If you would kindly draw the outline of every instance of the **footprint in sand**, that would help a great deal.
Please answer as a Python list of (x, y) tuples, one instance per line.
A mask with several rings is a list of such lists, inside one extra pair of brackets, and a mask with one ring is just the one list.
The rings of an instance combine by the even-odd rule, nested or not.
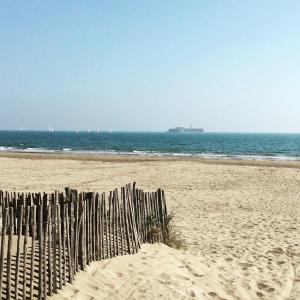
[(194, 272), (193, 275), (195, 277), (202, 277), (205, 275)]
[(191, 296), (189, 297), (195, 298), (196, 296), (195, 292), (192, 290), (191, 290), (189, 294)]
[(261, 298), (264, 297), (264, 294), (260, 292), (256, 292), (256, 295)]
[(260, 290), (267, 289), (269, 286), (266, 284), (258, 282), (257, 285), (257, 286), (259, 289)]
[(212, 297), (217, 297), (217, 293), (213, 292), (208, 292), (208, 295)]
[(226, 262), (230, 262), (234, 260), (231, 258), (226, 258), (225, 260)]
[(240, 266), (243, 268), (247, 268), (255, 266), (254, 264), (248, 263), (239, 263), (239, 267)]
[(169, 281), (157, 280), (160, 284), (169, 285), (171, 285), (173, 283)]
[(271, 293), (275, 291), (275, 290), (274, 288), (269, 286), (269, 285), (259, 282), (258, 284), (257, 282), (257, 286), (259, 290), (263, 290), (269, 293)]
[(178, 274), (176, 274), (176, 277), (178, 277), (178, 279), (186, 280), (189, 281), (190, 279), (191, 278)]
[(160, 277), (165, 280), (170, 280), (171, 279), (171, 275), (166, 273), (162, 273), (161, 272)]

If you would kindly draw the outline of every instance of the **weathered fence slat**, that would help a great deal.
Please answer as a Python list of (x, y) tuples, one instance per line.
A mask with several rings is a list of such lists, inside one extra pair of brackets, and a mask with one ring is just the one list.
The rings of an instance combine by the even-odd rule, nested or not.
[(126, 242), (127, 246), (127, 253), (131, 254), (132, 253), (131, 250), (129, 231), (128, 219), (127, 216), (128, 216), (127, 212), (126, 201), (125, 189), (124, 186), (121, 190), (121, 194), (123, 206), (123, 215), (125, 227)]
[(52, 279), (52, 202), (48, 207), (48, 293), (51, 297), (53, 288)]
[[(32, 247), (31, 248), (30, 273), (30, 299), (34, 298), (33, 297), (33, 289), (34, 271), (34, 267), (35, 253), (35, 249), (36, 231), (36, 206), (34, 205), (31, 209), (31, 243)], [(26, 258), (24, 258), (24, 263), (26, 262)]]
[(11, 250), (12, 244), (12, 238), (14, 223), (13, 219), (14, 215), (13, 211), (13, 207), (12, 206), (9, 210), (9, 229), (8, 227), (9, 233), (8, 238), (7, 257), (7, 281), (6, 285), (7, 295), (7, 299), (11, 299), (11, 254), (12, 248)]
[(21, 205), (18, 210), (19, 214), (18, 213), (17, 231), (17, 236), (18, 234), (17, 241), (17, 247), (16, 262), (15, 281), (15, 294), (17, 299), (19, 284), (19, 278), (20, 260), (21, 241), (22, 226), (23, 218), (23, 205)]
[(58, 267), (59, 289), (62, 289), (63, 284), (62, 281), (62, 249), (61, 232), (62, 232), (61, 227), (61, 220), (60, 207), (59, 204), (56, 208), (57, 218), (58, 236)]
[(6, 208), (4, 208), (2, 216), (2, 231), (1, 242), (1, 246), (0, 265), (0, 299), (2, 299), (3, 278), (4, 268), (4, 257), (5, 243), (6, 237), (5, 239), (6, 233), (6, 229), (8, 209)]
[(75, 218), (75, 222), (74, 226), (75, 230), (74, 237), (75, 235), (75, 256), (74, 267), (76, 271), (76, 273), (79, 269), (78, 253), (79, 235), (79, 225), (80, 227), (79, 220), (79, 204), (80, 203), (76, 202), (73, 204), (75, 205), (74, 210)]
[(53, 276), (53, 292), (56, 293), (57, 293), (57, 229), (55, 225), (57, 224), (56, 204), (53, 204), (52, 207), (52, 244), (53, 262), (52, 268), (53, 272), (52, 274)]
[(25, 229), (24, 235), (23, 252), (23, 292), (23, 300), (26, 300), (26, 269), (27, 251), (27, 237), (28, 233), (29, 221), (30, 207), (27, 207), (25, 214), (26, 214), (25, 221), (25, 225), (24, 223)]
[(66, 231), (65, 212), (64, 206), (62, 202), (61, 210), (62, 228), (62, 250), (63, 268), (63, 285), (66, 285), (66, 249), (65, 247), (66, 243), (65, 241)]
[(39, 241), (39, 282), (38, 295), (38, 299), (41, 300), (43, 296), (43, 287), (44, 289), (43, 282), (43, 228), (42, 230), (43, 224), (43, 207), (40, 203), (38, 206), (38, 229), (39, 237), (38, 235)]
[(43, 244), (43, 299), (46, 299), (47, 295), (47, 246), (48, 230), (49, 212), (49, 208), (47, 205), (45, 212), (45, 217), (44, 219), (45, 221), (43, 225), (43, 233), (44, 237)]

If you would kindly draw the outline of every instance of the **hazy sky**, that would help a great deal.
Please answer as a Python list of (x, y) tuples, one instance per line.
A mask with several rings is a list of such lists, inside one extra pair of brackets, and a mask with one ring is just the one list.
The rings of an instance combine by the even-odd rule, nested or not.
[(154, 131), (180, 125), (186, 126), (203, 127), (208, 131), (289, 132), (300, 132), (300, 1), (278, 0), (245, 0), (145, 1), (0, 1), (0, 129), (16, 129), (22, 125), (25, 129), (47, 129), (50, 123), (57, 129), (79, 129), (145, 130)]

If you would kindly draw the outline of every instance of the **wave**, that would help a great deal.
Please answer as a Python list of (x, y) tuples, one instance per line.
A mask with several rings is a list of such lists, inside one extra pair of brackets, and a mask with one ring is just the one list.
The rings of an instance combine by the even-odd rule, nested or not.
[(192, 158), (215, 159), (213, 160), (220, 159), (245, 160), (262, 161), (300, 161), (300, 156), (276, 155), (269, 155), (247, 154), (230, 154), (208, 153), (188, 153), (166, 152), (138, 150), (129, 151), (105, 150), (74, 150), (70, 148), (55, 149), (39, 148), (27, 147), (29, 148), (20, 148), (5, 146), (0, 146), (0, 152), (34, 153), (56, 154), (63, 153), (70, 153), (80, 155), (120, 155), (127, 156), (125, 155), (134, 156), (161, 157), (188, 157)]

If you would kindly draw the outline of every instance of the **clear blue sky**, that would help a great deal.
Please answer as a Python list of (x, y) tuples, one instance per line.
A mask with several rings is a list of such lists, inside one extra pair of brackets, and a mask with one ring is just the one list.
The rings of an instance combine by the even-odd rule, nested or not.
[(0, 129), (15, 129), (22, 125), (26, 129), (47, 129), (50, 123), (57, 129), (85, 129), (140, 130), (159, 131), (178, 125), (202, 127), (209, 131), (286, 132), (300, 132), (300, 0), (270, 0), (228, 1), (224, 0), (188, 1), (122, 1), (0, 1)]

